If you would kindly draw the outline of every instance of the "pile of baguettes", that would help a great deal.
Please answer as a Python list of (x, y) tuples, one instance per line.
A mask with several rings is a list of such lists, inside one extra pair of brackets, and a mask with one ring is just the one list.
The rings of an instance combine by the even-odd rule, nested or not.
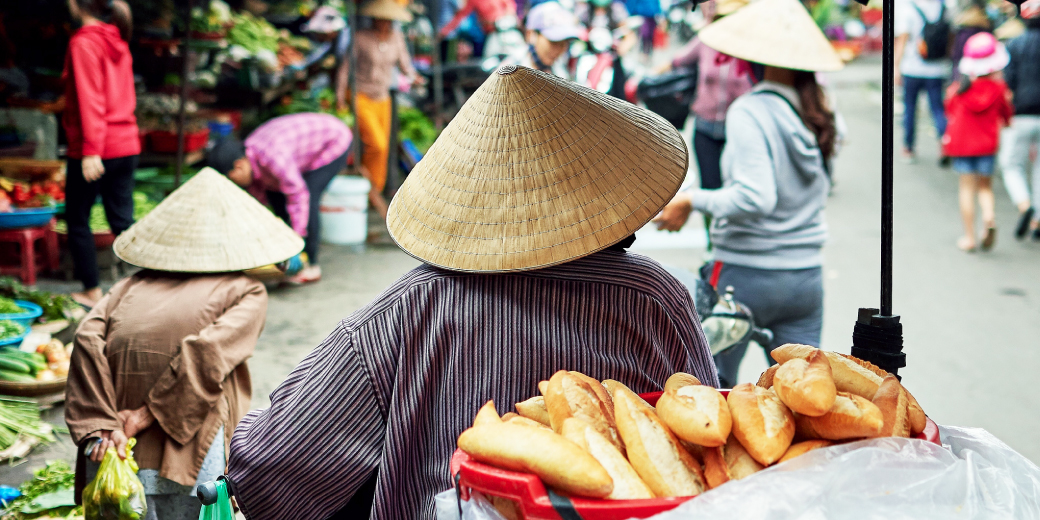
[(471, 428), (459, 435), (458, 446), (472, 458), (497, 467), (536, 474), (546, 485), (566, 495), (613, 499), (638, 499), (695, 495), (813, 450), (839, 442), (886, 436), (908, 437), (922, 432), (927, 421), (923, 410), (895, 377), (862, 360), (808, 346), (788, 344), (771, 352), (778, 363), (762, 374), (757, 386), (744, 383), (732, 389), (727, 397), (688, 374), (676, 373), (669, 379), (655, 408), (618, 381), (599, 381), (578, 372), (560, 371), (538, 385), (542, 395), (514, 405), (517, 411), (500, 417), (490, 401), (481, 408)]

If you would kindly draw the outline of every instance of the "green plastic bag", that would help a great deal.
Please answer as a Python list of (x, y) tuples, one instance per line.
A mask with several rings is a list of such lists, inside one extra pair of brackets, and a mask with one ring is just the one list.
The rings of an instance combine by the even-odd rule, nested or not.
[(226, 483), (222, 480), (218, 480), (214, 483), (216, 487), (218, 500), (213, 504), (203, 506), (200, 513), (199, 520), (235, 520), (235, 515), (227, 492)]
[(86, 486), (83, 492), (83, 501), (85, 520), (139, 520), (145, 516), (147, 505), (143, 487), (136, 475), (139, 467), (133, 458), (131, 449), (136, 445), (136, 439), (130, 438), (127, 447), (127, 459), (121, 460), (114, 447), (107, 450), (94, 480)]

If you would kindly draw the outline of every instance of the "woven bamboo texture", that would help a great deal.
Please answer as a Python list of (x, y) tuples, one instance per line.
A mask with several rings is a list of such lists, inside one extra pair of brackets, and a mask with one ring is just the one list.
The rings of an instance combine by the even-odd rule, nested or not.
[(139, 267), (174, 272), (234, 272), (281, 262), (299, 253), (303, 247), (303, 240), (290, 228), (251, 196), (228, 179), (211, 168), (205, 168), (170, 195), (151, 212), (117, 238), (114, 245), (115, 254), (122, 260)]
[(844, 68), (844, 63), (803, 5), (797, 0), (757, 0), (704, 28), (698, 36), (705, 45), (722, 53), (749, 61), (782, 68), (807, 71), (836, 71)]
[(359, 12), (360, 15), (374, 18), (406, 22), (410, 22), (413, 18), (411, 13), (403, 6), (394, 0), (370, 0), (362, 6)]
[(677, 191), (686, 174), (689, 160), (686, 145), (678, 132), (659, 116), (626, 102), (529, 68), (508, 66), (491, 75), (461, 109), (406, 180), (391, 204), (387, 222), (392, 237), (406, 252), (430, 264), (458, 271), (502, 272), (536, 269), (569, 261), (603, 249), (628, 236), (651, 220)]

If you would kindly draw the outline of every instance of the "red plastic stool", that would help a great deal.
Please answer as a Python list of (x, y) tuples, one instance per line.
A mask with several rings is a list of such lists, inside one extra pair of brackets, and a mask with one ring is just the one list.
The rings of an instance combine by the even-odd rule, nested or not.
[[(18, 266), (6, 265), (0, 265), (0, 275), (7, 275), (14, 274), (20, 276), (24, 284), (30, 286), (35, 285), (37, 270), (48, 270), (55, 271), (59, 269), (59, 253), (57, 236), (53, 229), (53, 219), (52, 222), (44, 226), (36, 227), (0, 230), (0, 244), (15, 243), (20, 246), (20, 262)], [(35, 243), (42, 240), (44, 253), (42, 258), (37, 258)]]

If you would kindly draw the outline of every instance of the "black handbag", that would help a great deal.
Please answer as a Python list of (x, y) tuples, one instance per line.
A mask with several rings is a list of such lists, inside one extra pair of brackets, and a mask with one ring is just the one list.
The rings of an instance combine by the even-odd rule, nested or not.
[(696, 68), (688, 69), (680, 68), (661, 75), (644, 78), (637, 87), (637, 98), (644, 103), (649, 110), (661, 116), (678, 129), (682, 129), (690, 112), (690, 107), (696, 95), (698, 72)]

